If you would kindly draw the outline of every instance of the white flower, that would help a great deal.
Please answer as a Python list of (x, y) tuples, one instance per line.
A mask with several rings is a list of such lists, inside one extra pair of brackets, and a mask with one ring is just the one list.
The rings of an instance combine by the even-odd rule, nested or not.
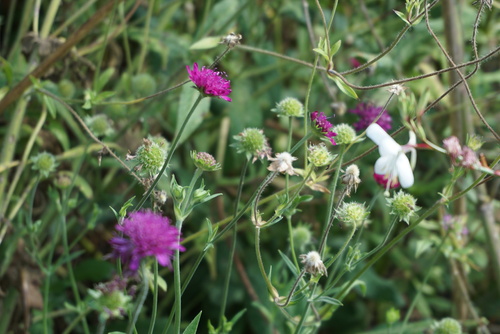
[[(373, 123), (367, 129), (367, 135), (373, 142), (379, 146), (379, 152), (381, 156), (375, 163), (374, 172), (374, 176), (377, 182), (385, 186), (387, 190), (390, 188), (394, 188), (400, 185), (404, 188), (411, 187), (414, 182), (414, 178), (412, 170), (416, 157), (416, 152), (414, 148), (416, 141), (416, 137), (414, 133), (410, 131), (410, 139), (407, 145), (401, 146), (377, 124)], [(410, 151), (412, 154), (412, 165), (411, 165), (405, 153)]]
[(277, 153), (275, 158), (269, 158), (270, 161), (273, 161), (269, 167), (268, 166), (268, 170), (282, 173), (286, 173), (290, 175), (294, 175), (298, 174), (294, 171), (292, 164), (293, 160), (294, 161), (298, 159), (294, 157), (290, 154), (291, 153), (285, 152), (281, 153)]

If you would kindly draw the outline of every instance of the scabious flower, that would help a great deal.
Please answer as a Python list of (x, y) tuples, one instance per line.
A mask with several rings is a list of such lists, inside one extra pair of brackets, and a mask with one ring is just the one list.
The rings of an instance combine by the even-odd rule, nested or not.
[(114, 131), (112, 126), (112, 122), (106, 115), (102, 114), (86, 117), (85, 122), (91, 130), (95, 136), (99, 137), (111, 135)]
[(180, 243), (180, 231), (174, 226), (172, 226), (169, 219), (151, 211), (138, 211), (130, 214), (128, 218), (124, 219), (123, 223), (116, 226), (116, 230), (124, 234), (121, 236), (117, 235), (109, 241), (113, 248), (113, 256), (119, 258), (128, 265), (129, 269), (134, 272), (138, 270), (141, 259), (148, 256), (155, 256), (160, 265), (171, 267), (171, 260), (175, 250), (185, 251), (185, 248)]
[(432, 333), (437, 334), (460, 334), (462, 333), (462, 329), (460, 323), (456, 320), (452, 318), (445, 318), (440, 321), (434, 324), (433, 326), (434, 332)]
[(302, 261), (300, 262), (304, 264), (304, 270), (308, 273), (312, 274), (313, 275), (317, 275), (319, 274), (327, 276), (327, 270), (321, 258), (320, 254), (316, 251), (310, 251), (309, 253), (300, 255), (299, 257)]
[(268, 168), (268, 170), (282, 173), (290, 175), (295, 175), (297, 174), (294, 169), (292, 165), (293, 160), (294, 161), (298, 159), (297, 158), (292, 156), (290, 153), (286, 152), (281, 152), (283, 153), (277, 153), (275, 158), (270, 157), (269, 160), (273, 162), (271, 164)]
[(249, 160), (253, 157), (252, 163), (259, 159), (269, 158), (271, 154), (271, 149), (268, 143), (268, 141), (262, 129), (254, 128), (248, 128), (239, 134), (233, 137), (237, 141), (232, 146), (236, 148), (238, 153), (244, 153)]
[(410, 132), (410, 139), (407, 145), (401, 146), (377, 124), (373, 123), (367, 129), (367, 135), (373, 142), (379, 146), (379, 152), (381, 156), (375, 163), (374, 172), (374, 179), (380, 184), (386, 187), (386, 191), (390, 188), (395, 188), (399, 186), (405, 188), (412, 187), (414, 180), (411, 164), (405, 154), (409, 150), (412, 154), (412, 161), (414, 161), (416, 152), (414, 148), (416, 141), (415, 133)]
[(279, 117), (303, 117), (304, 111), (303, 105), (297, 98), (288, 97), (277, 103), (276, 108), (270, 110), (277, 113)]
[(360, 103), (353, 109), (349, 110), (349, 112), (360, 116), (360, 120), (353, 124), (354, 128), (358, 131), (364, 130), (375, 120), (378, 115), (382, 112), (381, 116), (376, 123), (379, 124), (386, 132), (392, 128), (392, 119), (388, 113), (387, 110), (383, 110), (383, 107), (378, 107), (371, 104), (364, 103)]
[(166, 140), (162, 141), (159, 137), (153, 137), (149, 139), (143, 138), (143, 144), (137, 150), (135, 155), (128, 154), (125, 160), (136, 160), (138, 163), (135, 168), (136, 170), (141, 171), (149, 175), (156, 175), (160, 171), (167, 156), (169, 144)]
[(221, 166), (215, 159), (211, 154), (205, 152), (201, 152), (192, 151), (191, 156), (196, 167), (204, 171), (210, 171), (208, 172), (215, 171), (221, 169)]
[(355, 202), (351, 202), (349, 203), (343, 202), (340, 208), (336, 209), (337, 216), (339, 220), (349, 226), (356, 228), (360, 227), (369, 214), (369, 212), (363, 204)]
[(337, 135), (336, 140), (337, 144), (350, 144), (356, 141), (356, 133), (355, 131), (350, 125), (346, 124), (339, 124), (334, 127), (333, 127), (332, 131), (336, 133)]
[(321, 143), (318, 145), (313, 145), (309, 146), (308, 151), (309, 151), (308, 160), (316, 167), (320, 167), (325, 166), (329, 164), (333, 161), (334, 157), (329, 151), (325, 144)]
[(88, 293), (91, 298), (89, 305), (92, 308), (99, 312), (99, 317), (105, 320), (112, 318), (123, 319), (131, 305), (132, 297), (124, 292), (127, 285), (127, 280), (122, 278), (115, 277), (112, 281), (105, 283), (100, 283), (93, 289), (88, 289)]
[(345, 173), (341, 178), (342, 183), (346, 185), (346, 196), (350, 196), (351, 191), (354, 189), (355, 193), (357, 190), (357, 186), (361, 183), (361, 179), (359, 177), (360, 173), (359, 169), (357, 165), (354, 164), (347, 167)]
[(323, 134), (329, 139), (332, 145), (336, 145), (335, 139), (333, 137), (337, 136), (337, 133), (336, 133), (331, 130), (333, 126), (327, 119), (326, 115), (322, 112), (315, 111), (311, 113), (311, 120), (314, 124), (314, 127)]
[(225, 100), (231, 102), (231, 98), (227, 95), (231, 94), (230, 81), (224, 78), (226, 76), (224, 72), (217, 72), (212, 70), (205, 67), (199, 68), (197, 63), (194, 63), (192, 71), (189, 66), (186, 66), (189, 76), (190, 80), (194, 83), (199, 91), (206, 96), (217, 97)]
[(54, 156), (50, 153), (46, 152), (42, 152), (35, 156), (30, 159), (33, 164), (31, 169), (38, 171), (42, 177), (46, 178), (51, 173), (56, 170), (56, 169), (58, 165)]

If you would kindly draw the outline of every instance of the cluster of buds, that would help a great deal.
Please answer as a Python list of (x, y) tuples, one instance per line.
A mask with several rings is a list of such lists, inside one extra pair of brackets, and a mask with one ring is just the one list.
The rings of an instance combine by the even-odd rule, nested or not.
[(473, 169), (480, 164), (479, 160), (476, 154), (473, 149), (468, 146), (460, 146), (459, 140), (456, 136), (452, 136), (443, 140), (443, 144), (445, 149), (449, 155), (452, 161), (453, 165)]

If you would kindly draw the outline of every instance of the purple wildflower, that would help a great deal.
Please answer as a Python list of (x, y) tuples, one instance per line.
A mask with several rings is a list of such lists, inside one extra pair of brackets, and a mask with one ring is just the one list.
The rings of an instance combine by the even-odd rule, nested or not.
[(185, 248), (180, 243), (180, 231), (174, 226), (170, 225), (170, 221), (167, 217), (148, 211), (134, 212), (120, 224), (115, 228), (125, 236), (116, 236), (110, 240), (113, 249), (113, 256), (121, 258), (124, 263), (127, 263), (130, 270), (135, 271), (138, 269), (141, 259), (148, 256), (155, 256), (160, 265), (171, 267), (171, 260), (175, 250), (185, 251)]
[(227, 95), (231, 94), (230, 81), (224, 78), (225, 74), (224, 72), (217, 72), (212, 70), (205, 67), (199, 68), (197, 63), (194, 63), (192, 71), (189, 66), (186, 66), (190, 79), (196, 86), (200, 91), (203, 95), (209, 96), (218, 97), (227, 101), (231, 102), (231, 98)]
[(322, 112), (315, 111), (311, 113), (311, 120), (314, 122), (314, 126), (327, 137), (330, 141), (332, 145), (336, 145), (336, 143), (333, 137), (337, 136), (337, 133), (336, 133), (330, 130), (333, 126), (327, 119), (327, 118), (323, 112)]
[[(371, 104), (361, 103), (356, 106), (356, 108), (348, 111), (351, 113), (356, 114), (360, 116), (360, 120), (353, 124), (355, 129), (358, 131), (365, 130), (375, 119), (382, 111), (384, 107), (378, 107)], [(392, 128), (392, 119), (386, 110), (384, 110), (381, 116), (376, 123), (379, 124), (386, 132)]]

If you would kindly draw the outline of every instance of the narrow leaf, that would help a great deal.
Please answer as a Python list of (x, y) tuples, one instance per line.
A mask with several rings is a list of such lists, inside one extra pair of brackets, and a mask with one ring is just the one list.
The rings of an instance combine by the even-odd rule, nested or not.
[(201, 310), (198, 314), (186, 328), (183, 333), (186, 334), (196, 334), (197, 330), (197, 329), (202, 312)]

